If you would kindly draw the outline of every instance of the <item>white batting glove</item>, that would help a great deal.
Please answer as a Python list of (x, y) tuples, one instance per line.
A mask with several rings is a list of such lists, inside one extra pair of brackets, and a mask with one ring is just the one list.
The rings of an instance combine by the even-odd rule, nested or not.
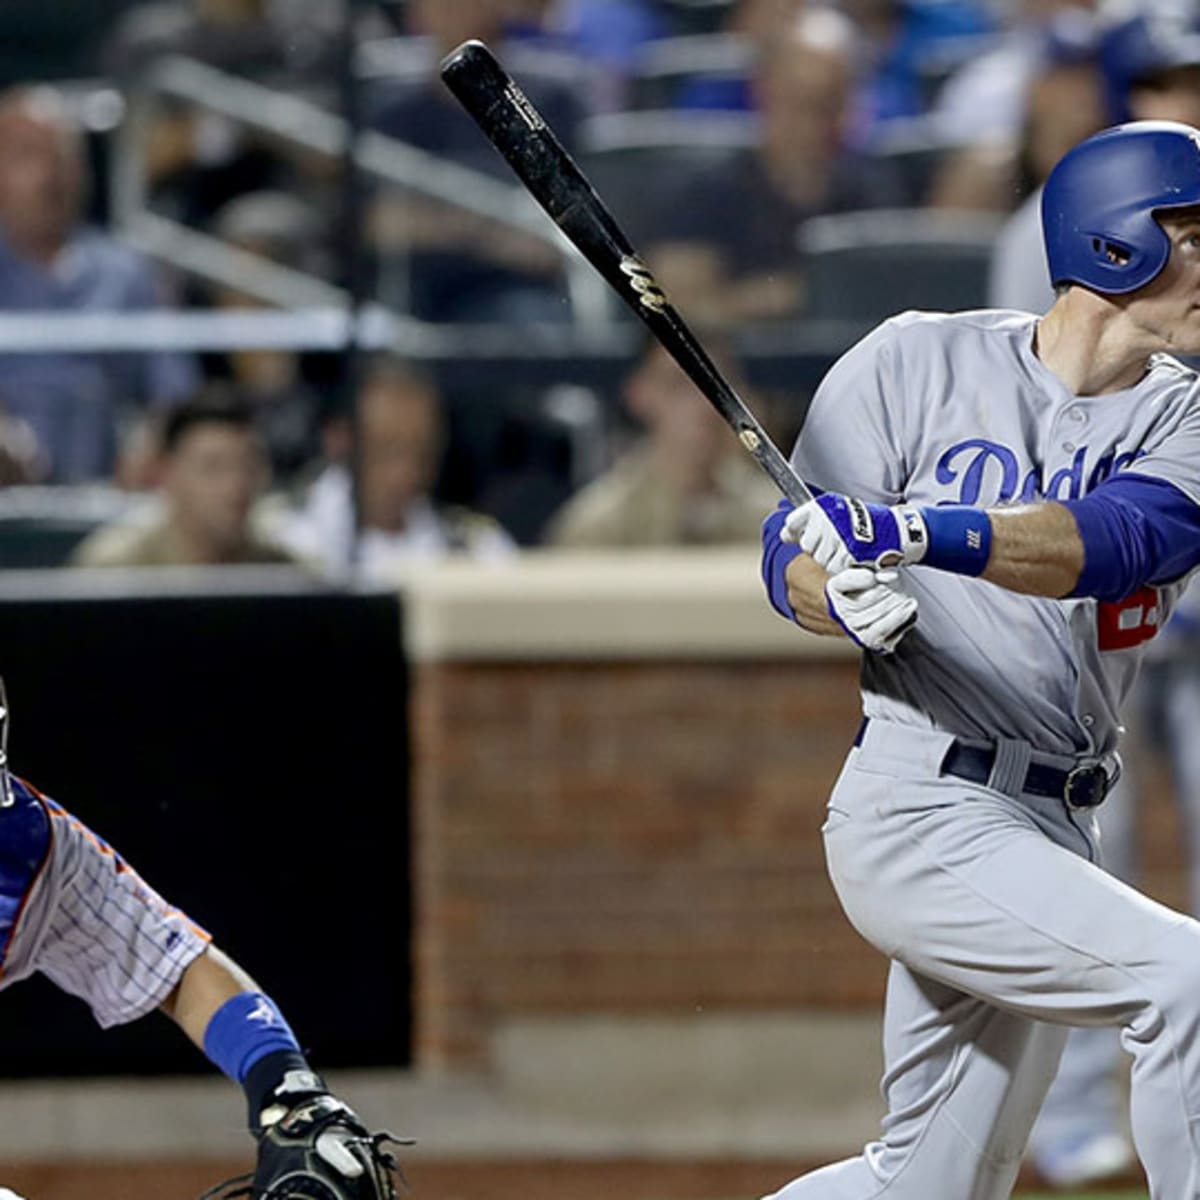
[(919, 509), (910, 505), (887, 506), (829, 492), (790, 511), (780, 534), (781, 540), (798, 545), (826, 570), (837, 573), (854, 564), (880, 568), (919, 562), (924, 557), (928, 544), (927, 529)]
[(918, 607), (916, 599), (906, 591), (898, 569), (877, 570), (862, 566), (854, 566), (831, 575), (825, 586), (826, 603), (831, 616), (857, 645), (873, 652), (889, 654), (894, 651), (903, 637), (916, 624)]

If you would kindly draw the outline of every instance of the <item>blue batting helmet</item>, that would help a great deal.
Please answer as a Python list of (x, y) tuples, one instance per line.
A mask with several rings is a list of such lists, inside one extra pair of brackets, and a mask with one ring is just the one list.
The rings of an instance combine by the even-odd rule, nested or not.
[(1200, 205), (1200, 131), (1178, 122), (1143, 121), (1114, 126), (1075, 145), (1056, 165), (1045, 183), (1041, 204), (1043, 232), (1052, 285), (1074, 282), (1103, 293), (1123, 294), (1146, 285), (1162, 271), (1170, 254), (1170, 242), (1153, 215), (1164, 210)]

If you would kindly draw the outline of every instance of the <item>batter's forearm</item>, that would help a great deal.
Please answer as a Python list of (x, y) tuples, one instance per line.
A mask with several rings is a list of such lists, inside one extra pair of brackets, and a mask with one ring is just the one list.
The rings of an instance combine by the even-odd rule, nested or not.
[(992, 530), (990, 553), (982, 578), (1012, 591), (1033, 595), (1057, 598), (1068, 596), (1077, 585), (1084, 565), (1084, 547), (1075, 518), (1068, 509), (1056, 502), (988, 510)]
[(789, 603), (800, 625), (811, 632), (826, 636), (846, 636), (845, 630), (830, 616), (825, 591), (825, 584), (830, 575), (808, 555), (800, 554), (787, 565), (786, 576)]
[(1012, 591), (1058, 599), (1078, 594), (1105, 598), (1109, 590), (1128, 595), (1127, 577), (1140, 584), (1147, 563), (1117, 564), (1112, 551), (1105, 548), (1109, 521), (1105, 513), (1094, 513), (1091, 500), (1068, 503), (1049, 501), (989, 509), (962, 505), (886, 505), (828, 492), (786, 514), (779, 536), (784, 543), (801, 548), (816, 563), (836, 573), (854, 564), (877, 568), (915, 566), (985, 579)]

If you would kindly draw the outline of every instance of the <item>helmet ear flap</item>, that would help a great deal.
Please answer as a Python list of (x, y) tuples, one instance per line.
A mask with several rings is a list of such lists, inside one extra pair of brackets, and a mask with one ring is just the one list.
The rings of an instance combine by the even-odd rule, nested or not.
[(1143, 222), (1147, 227), (1144, 235), (1133, 234), (1125, 238), (1111, 232), (1095, 231), (1087, 235), (1087, 249), (1091, 262), (1088, 285), (1104, 292), (1119, 294), (1141, 286), (1157, 276), (1169, 257), (1170, 247), (1165, 233), (1151, 215), (1147, 214)]
[(1127, 245), (1115, 239), (1094, 235), (1091, 240), (1092, 251), (1097, 260), (1115, 267), (1127, 266), (1132, 260), (1135, 252)]

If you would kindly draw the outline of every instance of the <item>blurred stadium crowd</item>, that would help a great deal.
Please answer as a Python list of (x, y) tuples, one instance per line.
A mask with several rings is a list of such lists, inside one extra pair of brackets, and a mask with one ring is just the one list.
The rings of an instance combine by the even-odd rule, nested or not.
[(0, 566), (298, 562), (321, 574), (379, 576), (449, 552), (501, 558), (525, 546), (707, 544), (753, 539), (774, 495), (674, 366), (558, 236), (437, 79), (440, 56), (471, 36), (490, 43), (594, 181), (675, 301), (781, 443), (789, 446), (819, 372), (871, 323), (899, 309), (1048, 304), (1032, 198), (1049, 165), (1076, 140), (1132, 114), (1200, 121), (1200, 16), (1190, 0), (92, 0), (85, 6), (6, 0), (0, 18), (0, 376)]

